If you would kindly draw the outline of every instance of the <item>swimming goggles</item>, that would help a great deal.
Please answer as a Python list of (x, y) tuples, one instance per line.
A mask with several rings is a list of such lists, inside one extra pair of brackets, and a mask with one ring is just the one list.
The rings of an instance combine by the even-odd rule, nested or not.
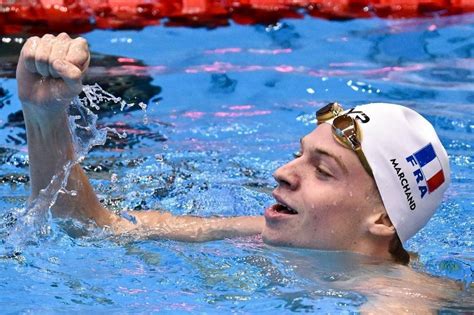
[(335, 102), (334, 103), (330, 103), (318, 110), (316, 114), (317, 124), (320, 124), (334, 118), (332, 122), (332, 129), (334, 138), (343, 146), (352, 150), (355, 152), (368, 174), (373, 177), (373, 172), (362, 150), (361, 144), (362, 138), (362, 132), (355, 119), (347, 114), (343, 114), (343, 109), (341, 105)]

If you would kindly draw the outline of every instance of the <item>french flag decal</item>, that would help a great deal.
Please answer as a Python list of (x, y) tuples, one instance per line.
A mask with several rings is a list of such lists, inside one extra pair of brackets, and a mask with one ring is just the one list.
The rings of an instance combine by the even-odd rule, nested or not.
[(437, 157), (433, 147), (431, 143), (414, 153), (415, 160), (416, 159), (426, 181), (429, 193), (433, 192), (445, 182), (445, 177), (442, 168), (441, 164)]

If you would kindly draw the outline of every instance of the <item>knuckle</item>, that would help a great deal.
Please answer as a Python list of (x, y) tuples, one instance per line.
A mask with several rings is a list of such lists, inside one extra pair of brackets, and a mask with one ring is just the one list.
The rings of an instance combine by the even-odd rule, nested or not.
[(88, 53), (85, 51), (79, 51), (77, 55), (77, 59), (80, 61), (85, 61), (88, 57)]
[(88, 44), (87, 40), (81, 37), (77, 37), (79, 38), (74, 39), (74, 44), (83, 49), (87, 50), (88, 48)]
[(61, 32), (57, 37), (59, 39), (64, 39), (62, 40), (70, 39), (69, 35), (65, 32)]
[(41, 39), (37, 36), (31, 36), (33, 37), (28, 38), (26, 42), (25, 41), (25, 46), (30, 46), (35, 44)]
[(41, 37), (42, 40), (46, 40), (48, 41), (54, 39), (54, 36), (50, 34), (46, 34)]
[(73, 40), (75, 41), (82, 44), (87, 44), (87, 40), (85, 38), (81, 37), (78, 37)]
[(67, 58), (67, 60), (74, 64), (78, 66), (82, 66), (87, 60), (89, 58), (89, 54), (88, 51), (77, 47), (72, 48), (74, 49), (70, 49)]
[(26, 56), (33, 55), (34, 57), (35, 50), (38, 44), (39, 39), (40, 38), (35, 36), (28, 39), (25, 43), (22, 49), (22, 54)]

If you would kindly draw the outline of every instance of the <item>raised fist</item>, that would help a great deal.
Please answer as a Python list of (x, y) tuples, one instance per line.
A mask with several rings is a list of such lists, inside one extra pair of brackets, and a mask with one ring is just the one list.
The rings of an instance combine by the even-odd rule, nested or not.
[(48, 111), (52, 111), (63, 108), (70, 103), (71, 100), (81, 92), (82, 88), (82, 79), (88, 67), (90, 60), (90, 55), (87, 42), (84, 38), (71, 39), (66, 33), (62, 33), (57, 36), (47, 34), (40, 38), (35, 36), (28, 39), (22, 49), (16, 72), (17, 76), (18, 89), (19, 97), (24, 107), (33, 107)]

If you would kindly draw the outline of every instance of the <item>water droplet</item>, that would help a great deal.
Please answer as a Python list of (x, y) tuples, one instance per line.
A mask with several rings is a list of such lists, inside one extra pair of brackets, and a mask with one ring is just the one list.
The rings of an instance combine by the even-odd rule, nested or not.
[(111, 182), (113, 183), (117, 182), (118, 178), (118, 175), (116, 173), (112, 173), (111, 176)]

